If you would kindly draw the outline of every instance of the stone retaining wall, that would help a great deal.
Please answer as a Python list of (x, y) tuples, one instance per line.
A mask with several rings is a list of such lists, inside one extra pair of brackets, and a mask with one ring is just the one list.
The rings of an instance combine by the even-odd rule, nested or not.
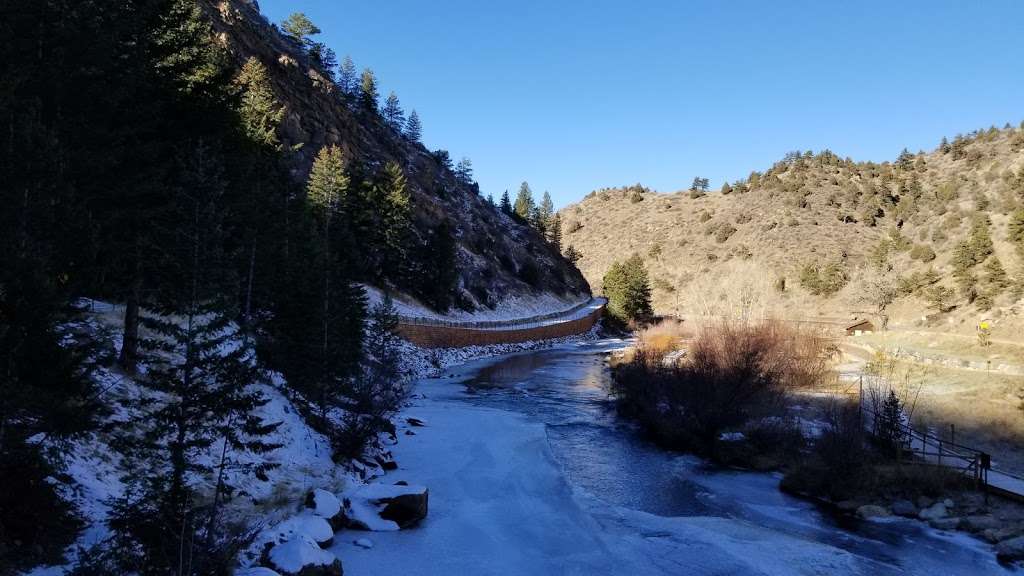
[(398, 332), (405, 339), (422, 348), (448, 348), (511, 343), (558, 338), (586, 333), (596, 324), (603, 311), (603, 306), (582, 318), (533, 327), (525, 328), (493, 329), (480, 329), (445, 326), (437, 326), (399, 323)]

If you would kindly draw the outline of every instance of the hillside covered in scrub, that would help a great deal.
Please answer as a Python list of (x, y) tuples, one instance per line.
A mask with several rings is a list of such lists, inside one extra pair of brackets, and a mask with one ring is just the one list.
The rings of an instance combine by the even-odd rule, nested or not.
[(565, 227), (563, 243), (582, 255), (577, 263), (596, 290), (612, 264), (636, 252), (643, 258), (651, 276), (655, 312), (673, 314), (719, 314), (754, 308), (796, 317), (874, 315), (884, 323), (891, 314), (898, 321), (978, 318), (1014, 311), (1021, 292), (1024, 239), (1024, 128), (1006, 125), (943, 141), (933, 152), (904, 152), (892, 162), (857, 162), (828, 151), (791, 153), (764, 172), (753, 172), (744, 180), (725, 184), (720, 191), (707, 191), (706, 180), (697, 178), (691, 190), (659, 194), (640, 185), (598, 190), (560, 212)]

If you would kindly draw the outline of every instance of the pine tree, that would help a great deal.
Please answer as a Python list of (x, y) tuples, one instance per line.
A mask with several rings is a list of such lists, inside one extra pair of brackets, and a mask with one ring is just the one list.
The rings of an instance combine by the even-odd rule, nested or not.
[(342, 422), (341, 442), (335, 445), (336, 452), (353, 458), (361, 456), (366, 448), (380, 432), (388, 428), (388, 418), (398, 410), (407, 396), (407, 378), (401, 372), (400, 339), (398, 331), (399, 317), (389, 294), (385, 293), (384, 297), (370, 311), (366, 333), (365, 367), (355, 383), (351, 400)]
[(536, 209), (532, 195), (532, 192), (527, 182), (524, 181), (521, 185), (514, 205), (513, 213), (523, 222), (529, 222), (534, 215)]
[(513, 215), (513, 208), (509, 196), (507, 188), (502, 194), (499, 206), (502, 212), (508, 215)]
[[(201, 573), (225, 569), (222, 549), (232, 547), (222, 530), (219, 509), (233, 491), (226, 479), (229, 450), (266, 451), (273, 447), (262, 440), (275, 426), (262, 423), (254, 411), (266, 401), (248, 386), (257, 378), (254, 352), (232, 327), (230, 299), (224, 298), (230, 268), (223, 265), (228, 256), (220, 206), (226, 185), (222, 173), (223, 158), (203, 143), (197, 144), (182, 165), (182, 184), (175, 192), (172, 211), (164, 221), (157, 223), (155, 234), (164, 241), (159, 268), (161, 275), (142, 321), (153, 336), (142, 341), (147, 358), (146, 385), (166, 393), (163, 401), (146, 401), (139, 407), (149, 413), (142, 423), (144, 434), (136, 452), (145, 471), (129, 482), (138, 489), (115, 510), (111, 528), (137, 545), (121, 552), (128, 569), (143, 568), (146, 573), (181, 571)], [(198, 506), (194, 484), (196, 476), (214, 480), (215, 489), (209, 506)], [(214, 465), (202, 457), (216, 443), (221, 443), (221, 457)]]
[(408, 265), (408, 250), (412, 218), (412, 201), (404, 174), (400, 166), (394, 162), (389, 162), (385, 167), (384, 185), (385, 189), (385, 203), (383, 211), (384, 261), (383, 269), (386, 277), (396, 280), (403, 275)]
[(1011, 213), (1009, 222), (1007, 224), (1007, 239), (1015, 248), (1019, 256), (1024, 257), (1024, 208), (1020, 208)]
[(306, 199), (311, 226), (304, 242), (306, 256), (289, 264), (289, 279), (293, 292), (278, 303), (279, 309), (275, 314), (276, 333), (280, 334), (278, 345), (287, 362), (284, 371), (290, 385), (302, 392), (316, 407), (314, 425), (332, 437), (336, 432), (327, 416), (332, 408), (345, 405), (345, 391), (350, 389), (361, 352), (361, 336), (365, 314), (365, 293), (351, 281), (352, 266), (351, 257), (358, 252), (350, 225), (352, 221), (351, 183), (345, 169), (340, 148), (332, 145), (321, 149), (314, 162), (308, 181)]
[(423, 300), (436, 310), (445, 312), (451, 307), (458, 277), (457, 260), (456, 261), (457, 246), (450, 222), (446, 218), (429, 235), (425, 244), (421, 247), (419, 255), (416, 259), (419, 269), (417, 274), (419, 283), (415, 290)]
[(238, 233), (248, 251), (245, 260), (245, 270), (242, 320), (245, 328), (249, 331), (253, 312), (254, 288), (259, 244), (273, 241), (270, 237), (272, 226), (269, 220), (280, 204), (271, 197), (271, 192), (275, 187), (269, 180), (273, 180), (278, 156), (282, 148), (277, 132), (285, 114), (285, 109), (273, 93), (266, 67), (253, 56), (245, 64), (234, 83), (241, 89), (239, 116), (244, 133), (254, 152), (247, 157), (248, 180), (251, 184), (251, 189), (233, 199), (232, 208), (242, 222)]
[(455, 178), (461, 183), (465, 185), (472, 183), (473, 179), (473, 172), (472, 163), (470, 159), (464, 156), (458, 163), (455, 168)]
[(539, 219), (540, 225), (539, 229), (550, 232), (550, 228), (552, 224), (552, 220), (554, 213), (554, 204), (548, 191), (545, 191), (542, 197), (542, 200), (539, 206)]
[(336, 80), (335, 70), (338, 65), (336, 52), (325, 44), (320, 42), (311, 42), (309, 46), (309, 53), (312, 60), (328, 77), (332, 81)]
[(400, 105), (397, 95), (392, 90), (387, 99), (382, 114), (385, 121), (391, 128), (397, 132), (401, 133), (405, 126), (405, 122), (404, 113)]
[(250, 141), (274, 151), (281, 149), (277, 131), (284, 117), (285, 110), (272, 91), (267, 69), (256, 57), (249, 58), (236, 79), (236, 83), (242, 90), (239, 111), (244, 132)]
[(582, 255), (574, 246), (570, 244), (565, 250), (564, 257), (571, 263), (575, 265), (582, 257)]
[(551, 220), (551, 225), (549, 231), (549, 240), (552, 245), (557, 251), (561, 252), (562, 236), (562, 227), (560, 214), (555, 213)]
[(651, 291), (646, 269), (641, 258), (638, 254), (634, 254), (624, 262), (614, 262), (603, 278), (603, 293), (608, 299), (608, 311), (611, 316), (622, 321), (630, 321), (639, 319), (652, 314), (651, 301)]
[(320, 34), (321, 30), (303, 13), (297, 12), (290, 15), (281, 25), (281, 29), (287, 34), (302, 43), (305, 44), (309, 36)]
[(411, 142), (419, 142), (421, 137), (422, 128), (420, 119), (416, 110), (412, 110), (405, 127), (405, 135)]
[(338, 215), (347, 201), (349, 179), (346, 173), (341, 149), (335, 145), (329, 145), (321, 149), (314, 161), (307, 186), (307, 199), (313, 210), (326, 227), (324, 233), (328, 234), (330, 224), (334, 217)]
[(341, 64), (339, 69), (338, 80), (339, 87), (344, 94), (350, 97), (355, 97), (357, 93), (358, 85), (357, 69), (353, 61), (350, 56), (346, 55)]
[(365, 68), (362, 73), (360, 83), (359, 104), (362, 109), (369, 112), (377, 112), (379, 96), (376, 79), (371, 69)]

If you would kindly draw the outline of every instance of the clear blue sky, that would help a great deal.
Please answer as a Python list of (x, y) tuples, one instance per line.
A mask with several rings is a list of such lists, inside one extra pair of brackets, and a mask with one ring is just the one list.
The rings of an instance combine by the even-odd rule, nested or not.
[(1024, 119), (1024, 0), (801, 1), (717, 0), (689, 1), (560, 1), (522, 0), (515, 2), (392, 0), (385, 2), (329, 0), (259, 0), (264, 14), (277, 23), (293, 11), (304, 11), (324, 32), (319, 39), (377, 74), (383, 95), (394, 89), (407, 111), (416, 107), (423, 121), (425, 145), (472, 159), (482, 191), (496, 196), (526, 179), (537, 194), (548, 189), (560, 207), (597, 188), (640, 182), (662, 192), (687, 188), (695, 175), (711, 178), (713, 188), (769, 166), (791, 149), (829, 149), (858, 160), (892, 160), (902, 148), (931, 150), (943, 136)]

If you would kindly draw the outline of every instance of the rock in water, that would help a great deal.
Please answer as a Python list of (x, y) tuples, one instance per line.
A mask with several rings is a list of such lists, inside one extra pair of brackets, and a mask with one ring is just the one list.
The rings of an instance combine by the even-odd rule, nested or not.
[(369, 549), (373, 548), (374, 543), (370, 540), (365, 538), (360, 538), (353, 541), (353, 544), (357, 546), (365, 549)]

